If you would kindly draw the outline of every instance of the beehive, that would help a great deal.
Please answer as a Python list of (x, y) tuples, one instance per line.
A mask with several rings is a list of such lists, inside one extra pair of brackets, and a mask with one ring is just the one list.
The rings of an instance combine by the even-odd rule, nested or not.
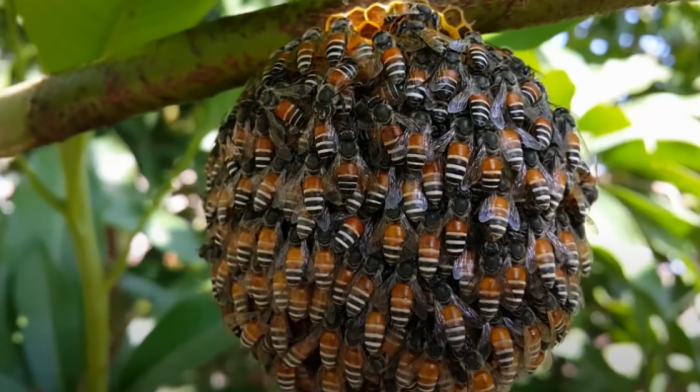
[(200, 252), (211, 266), (213, 293), (227, 325), (284, 391), (396, 390), (443, 391), (508, 391), (515, 380), (531, 373), (542, 364), (547, 353), (565, 337), (582, 302), (580, 277), (589, 275), (593, 258), (584, 230), (588, 209), (597, 197), (595, 178), (582, 158), (582, 145), (572, 117), (565, 108), (553, 108), (534, 72), (508, 50), (485, 44), (457, 8), (436, 12), (422, 3), (391, 3), (331, 16), (323, 28), (313, 29), (274, 53), (262, 75), (250, 81), (221, 128), (207, 165), (206, 211), (209, 239)]

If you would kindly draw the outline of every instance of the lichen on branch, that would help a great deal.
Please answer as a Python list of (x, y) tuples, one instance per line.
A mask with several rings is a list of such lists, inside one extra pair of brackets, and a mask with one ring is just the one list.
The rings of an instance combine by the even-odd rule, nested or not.
[[(26, 82), (0, 92), (0, 156), (8, 156), (43, 145), (68, 139), (72, 136), (98, 127), (111, 125), (132, 116), (162, 107), (201, 99), (243, 84), (246, 79), (261, 69), (271, 52), (312, 26), (322, 25), (327, 15), (348, 11), (357, 6), (366, 7), (376, 0), (360, 0), (345, 2), (338, 0), (299, 0), (294, 2), (203, 24), (150, 43), (132, 52), (115, 55), (73, 70)], [(515, 29), (660, 2), (651, 0), (436, 0), (430, 3), (439, 10), (452, 6), (461, 8), (467, 19), (475, 21), (474, 29), (483, 33)]]

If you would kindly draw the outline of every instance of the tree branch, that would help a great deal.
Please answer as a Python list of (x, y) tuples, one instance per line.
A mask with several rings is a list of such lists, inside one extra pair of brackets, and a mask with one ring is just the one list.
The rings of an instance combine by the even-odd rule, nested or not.
[[(132, 116), (168, 105), (197, 100), (243, 84), (248, 77), (260, 71), (271, 52), (304, 32), (309, 26), (323, 26), (328, 15), (349, 10), (357, 6), (366, 7), (377, 0), (355, 0), (346, 5), (340, 0), (299, 0), (294, 2), (204, 24), (150, 43), (132, 52), (111, 56), (80, 68), (20, 84), (0, 92), (0, 156), (7, 156), (46, 144), (65, 140), (74, 135), (102, 126), (110, 125)], [(460, 7), (469, 21), (476, 21), (474, 28), (483, 33), (520, 28), (632, 7), (671, 1), (664, 0), (434, 0), (431, 5), (440, 10), (452, 5)]]

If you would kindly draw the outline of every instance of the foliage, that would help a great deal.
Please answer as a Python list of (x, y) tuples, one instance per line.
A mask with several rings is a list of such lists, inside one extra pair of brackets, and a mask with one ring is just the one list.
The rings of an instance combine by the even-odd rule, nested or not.
[[(0, 165), (0, 391), (99, 391), (102, 377), (92, 358), (109, 357), (109, 391), (151, 391), (160, 386), (190, 386), (200, 391), (264, 390), (261, 372), (244, 357), (234, 337), (225, 331), (214, 303), (208, 297), (210, 273), (195, 251), (203, 239), (202, 172), (212, 133), (239, 93), (235, 89), (200, 102), (164, 108), (56, 146), (45, 147)], [(697, 54), (700, 5), (680, 3), (486, 37), (513, 49), (542, 75), (553, 103), (572, 106), (591, 151), (598, 155), (601, 197), (592, 214), (599, 233), (594, 236), (596, 263), (585, 290), (586, 306), (567, 341), (559, 348), (550, 369), (517, 386), (519, 391), (648, 390), (682, 391), (700, 383), (700, 332), (687, 320), (698, 320), (700, 231), (700, 143), (697, 80), (700, 70)], [(241, 3), (230, 1), (167, 2), (162, 0), (87, 2), (47, 2), (35, 0), (5, 0), (0, 11), (0, 89), (34, 74), (69, 69), (109, 53), (121, 51), (239, 9)], [(660, 36), (668, 46), (644, 56), (655, 69), (633, 77), (634, 82), (621, 92), (608, 82), (638, 71), (630, 65), (647, 46), (645, 36)], [(110, 321), (103, 347), (90, 346), (95, 324)], [(622, 62), (626, 71), (614, 73), (612, 58)], [(607, 41), (608, 52), (596, 55), (597, 45)], [(92, 320), (101, 311), (108, 312), (108, 318)], [(687, 98), (658, 94), (667, 91)]]

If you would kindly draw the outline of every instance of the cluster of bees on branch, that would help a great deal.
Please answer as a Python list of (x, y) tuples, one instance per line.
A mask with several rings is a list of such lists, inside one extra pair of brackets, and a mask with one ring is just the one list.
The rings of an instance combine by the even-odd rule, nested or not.
[(544, 85), (536, 79), (535, 72), (509, 51), (485, 44), (478, 33), (466, 29), (456, 37), (442, 32), (443, 15), (422, 3), (399, 3), (390, 7), (374, 30), (360, 29), (347, 17), (335, 16), (325, 30), (314, 28), (273, 53), (262, 75), (249, 81), (236, 105), (223, 123), (207, 165), (206, 213), (209, 238), (200, 253), (212, 266), (213, 296), (220, 306), (225, 322), (284, 391), (340, 392), (345, 391), (508, 391), (515, 380), (531, 373), (543, 363), (548, 352), (565, 337), (583, 300), (580, 279), (591, 272), (592, 255), (584, 230), (588, 208), (597, 198), (595, 178), (585, 160), (585, 149), (569, 111), (549, 104)]

